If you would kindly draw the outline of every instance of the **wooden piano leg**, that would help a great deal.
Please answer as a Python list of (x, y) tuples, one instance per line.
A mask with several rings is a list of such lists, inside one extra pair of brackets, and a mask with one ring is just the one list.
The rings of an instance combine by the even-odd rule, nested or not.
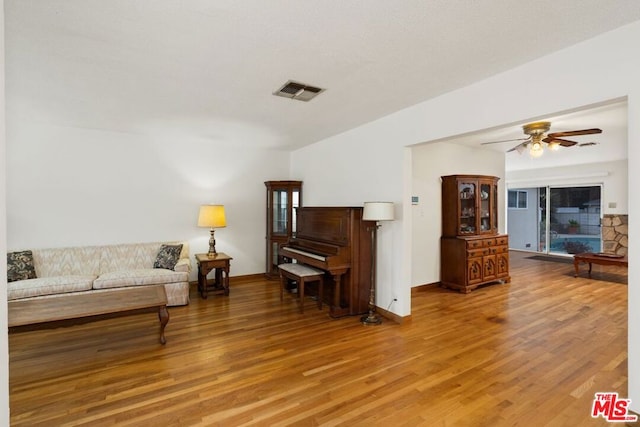
[(318, 282), (317, 302), (318, 310), (322, 310), (323, 301), (324, 295), (323, 291), (324, 287), (324, 282), (323, 278), (320, 278)]
[(341, 306), (340, 302), (341, 292), (341, 280), (342, 274), (333, 275), (335, 286), (333, 298), (333, 303), (330, 309), (333, 317), (339, 316), (339, 310)]

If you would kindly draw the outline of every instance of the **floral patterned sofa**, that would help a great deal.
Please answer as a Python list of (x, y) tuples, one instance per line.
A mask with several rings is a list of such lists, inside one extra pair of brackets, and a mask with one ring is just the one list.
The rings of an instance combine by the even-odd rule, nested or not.
[(7, 253), (7, 264), (8, 280), (7, 293), (8, 301), (31, 298), (46, 298), (81, 292), (103, 292), (108, 289), (164, 284), (169, 307), (189, 304), (189, 273), (191, 268), (188, 244), (184, 242), (169, 242), (167, 243), (137, 243), (115, 245), (38, 249)]

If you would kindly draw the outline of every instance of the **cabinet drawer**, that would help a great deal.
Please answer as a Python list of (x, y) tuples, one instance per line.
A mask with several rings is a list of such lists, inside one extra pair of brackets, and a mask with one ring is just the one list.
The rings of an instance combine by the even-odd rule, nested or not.
[(495, 238), (497, 246), (498, 245), (508, 245), (508, 236), (502, 236), (500, 237)]
[(494, 238), (486, 238), (488, 239), (483, 239), (483, 246), (486, 247), (491, 247), (496, 246), (496, 239)]
[(466, 242), (467, 250), (479, 248), (482, 248), (483, 246), (483, 241), (482, 239), (478, 239), (476, 240), (467, 240)]
[(494, 248), (492, 248), (494, 254), (502, 254), (506, 252), (509, 252), (509, 246), (505, 245), (500, 245), (502, 246), (497, 246)]
[(489, 254), (489, 250), (485, 248), (481, 248), (477, 249), (472, 249), (467, 251), (467, 256), (468, 258), (481, 257), (486, 255)]
[(497, 246), (490, 248), (490, 253), (493, 254), (503, 253), (508, 252), (508, 246), (503, 245), (501, 246)]

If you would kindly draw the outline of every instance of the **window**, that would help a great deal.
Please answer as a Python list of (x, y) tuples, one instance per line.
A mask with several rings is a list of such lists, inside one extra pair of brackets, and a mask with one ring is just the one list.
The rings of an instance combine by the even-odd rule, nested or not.
[(508, 208), (513, 209), (527, 209), (527, 191), (513, 191), (509, 190), (508, 193)]

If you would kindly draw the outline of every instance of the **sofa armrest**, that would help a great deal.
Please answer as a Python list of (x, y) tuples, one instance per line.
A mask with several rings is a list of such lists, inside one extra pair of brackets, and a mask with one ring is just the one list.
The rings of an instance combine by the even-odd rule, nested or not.
[(191, 263), (189, 259), (190, 258), (182, 258), (180, 259), (179, 259), (174, 268), (174, 271), (179, 272), (185, 272), (190, 273), (191, 269)]

